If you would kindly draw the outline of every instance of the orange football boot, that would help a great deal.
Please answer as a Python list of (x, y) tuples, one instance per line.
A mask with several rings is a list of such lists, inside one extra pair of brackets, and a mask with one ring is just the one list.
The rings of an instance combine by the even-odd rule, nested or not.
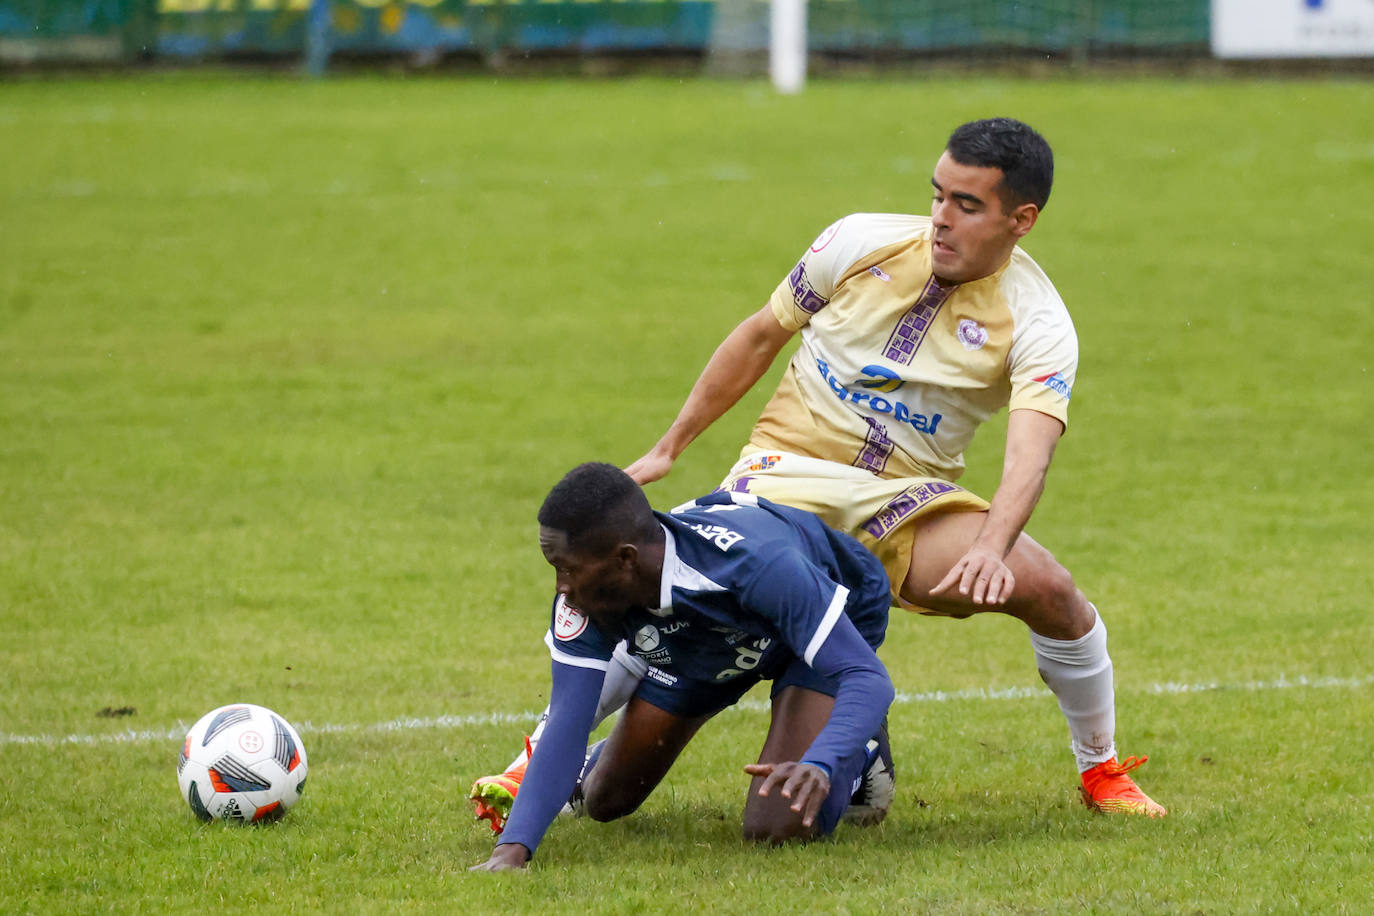
[(1139, 814), (1155, 818), (1167, 816), (1167, 810), (1142, 792), (1128, 773), (1144, 764), (1148, 758), (1131, 756), (1120, 764), (1114, 757), (1095, 766), (1081, 774), (1082, 784), (1080, 791), (1084, 804), (1100, 812), (1110, 814), (1116, 813)]
[(525, 738), (526, 759), (501, 774), (482, 777), (474, 782), (468, 797), (473, 804), (475, 820), (487, 820), (494, 835), (501, 835), (523, 778), (532, 750), (528, 737)]

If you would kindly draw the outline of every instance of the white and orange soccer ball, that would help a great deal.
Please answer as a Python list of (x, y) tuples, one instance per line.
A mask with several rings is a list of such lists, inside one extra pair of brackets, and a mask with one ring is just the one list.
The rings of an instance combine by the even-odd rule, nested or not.
[(181, 793), (195, 814), (203, 820), (225, 820), (244, 823), (261, 823), (279, 820), (300, 798), (306, 781), (307, 761), (305, 749), (296, 731), (285, 719), (265, 707), (249, 704), (235, 704), (212, 710), (195, 723), (187, 734), (178, 759), (178, 777)]

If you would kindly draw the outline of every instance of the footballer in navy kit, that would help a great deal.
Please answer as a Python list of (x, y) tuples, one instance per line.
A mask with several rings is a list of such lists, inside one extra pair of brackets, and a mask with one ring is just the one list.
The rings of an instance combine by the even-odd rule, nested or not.
[[(638, 484), (612, 464), (588, 463), (575, 468), (552, 489), (539, 513), (541, 548), (556, 572), (558, 594), (546, 640), (552, 656), (553, 684), (549, 714), (499, 841), (484, 871), (523, 867), (564, 804), (576, 795), (588, 816), (604, 822), (632, 813), (656, 787), (695, 732), (714, 714), (736, 702), (759, 680), (772, 679), (772, 722), (757, 762), (744, 768), (753, 778), (744, 811), (744, 836), (773, 844), (832, 832), (848, 805), (895, 692), (875, 649), (882, 643), (888, 617), (889, 584), (882, 566), (859, 542), (822, 524), (814, 515), (740, 493), (715, 493), (667, 513), (654, 513)], [(616, 645), (621, 641), (650, 668), (609, 738), (584, 755), (605, 674)]]

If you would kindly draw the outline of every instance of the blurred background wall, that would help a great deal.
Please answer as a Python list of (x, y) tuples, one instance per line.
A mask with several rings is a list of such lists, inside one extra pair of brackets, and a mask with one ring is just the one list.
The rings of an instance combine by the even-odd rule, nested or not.
[[(758, 72), (769, 43), (769, 0), (0, 0), (0, 62), (11, 66), (52, 62), (111, 62), (264, 59), (303, 63), (319, 72), (330, 62), (357, 57), (390, 57), (421, 65), (466, 59), (497, 68), (514, 57), (551, 59), (617, 55), (698, 59), (709, 72)], [(1374, 52), (1374, 0), (858, 0), (810, 0), (806, 8), (808, 53), (837, 61), (981, 56), (1070, 60), (1155, 58), (1371, 56)]]

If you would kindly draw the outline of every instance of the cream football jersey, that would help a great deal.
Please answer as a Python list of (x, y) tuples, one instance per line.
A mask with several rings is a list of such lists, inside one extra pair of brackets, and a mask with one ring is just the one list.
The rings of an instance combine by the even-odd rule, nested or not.
[(963, 472), (963, 454), (978, 425), (1002, 407), (1034, 409), (1065, 422), (1077, 364), (1077, 340), (1069, 314), (1053, 285), (1032, 259), (1018, 248), (998, 272), (976, 281), (944, 288), (932, 278), (929, 217), (891, 214), (851, 214), (832, 225), (817, 238), (770, 298), (771, 311), (784, 328), (800, 331), (800, 346), (751, 434), (749, 449), (772, 449), (853, 465), (885, 477), (938, 477), (952, 481)]

